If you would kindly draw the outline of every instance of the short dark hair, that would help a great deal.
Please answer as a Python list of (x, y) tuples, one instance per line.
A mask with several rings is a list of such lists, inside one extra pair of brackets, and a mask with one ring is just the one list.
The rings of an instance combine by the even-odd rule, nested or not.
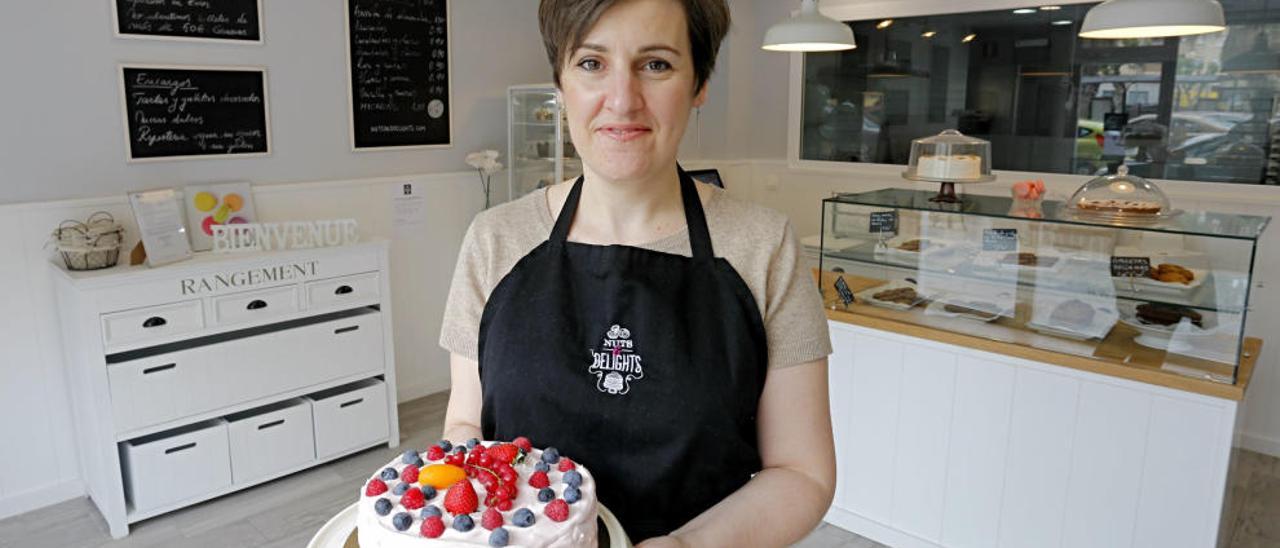
[[(555, 85), (560, 86), (562, 69), (567, 57), (582, 44), (585, 36), (607, 10), (623, 0), (541, 0), (539, 8), (539, 25), (549, 60), (552, 66)], [(701, 90), (713, 72), (719, 48), (731, 25), (730, 12), (725, 0), (671, 0), (683, 6), (695, 75), (695, 92)]]

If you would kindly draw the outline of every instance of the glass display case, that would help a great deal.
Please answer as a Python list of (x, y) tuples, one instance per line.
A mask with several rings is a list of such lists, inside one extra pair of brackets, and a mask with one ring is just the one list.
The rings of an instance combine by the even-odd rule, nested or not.
[(837, 195), (823, 201), (820, 292), (826, 307), (1011, 344), (1229, 384), (1236, 384), (1258, 239), (1271, 218), (1186, 210), (1154, 222), (1123, 226), (1074, 214), (1060, 201), (1036, 201), (1033, 206), (1009, 198), (967, 195), (955, 204), (931, 202), (932, 192), (901, 189), (885, 189), (871, 192)]
[(513, 86), (508, 90), (508, 109), (509, 131), (508, 156), (510, 160), (509, 179), (510, 198), (514, 200), (534, 190), (581, 175), (581, 162), (571, 141), (562, 104), (557, 90), (552, 84)]

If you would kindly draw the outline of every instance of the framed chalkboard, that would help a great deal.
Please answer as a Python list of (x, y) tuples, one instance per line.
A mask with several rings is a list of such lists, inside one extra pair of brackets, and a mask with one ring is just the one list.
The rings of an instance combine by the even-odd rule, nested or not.
[(112, 0), (116, 36), (120, 38), (226, 42), (252, 44), (262, 44), (262, 15), (259, 0)]
[(120, 70), (122, 109), (127, 141), (127, 159), (131, 162), (201, 158), (262, 156), (270, 154), (271, 141), (266, 70), (261, 67), (229, 67), (150, 65), (121, 65)]
[(448, 0), (346, 0), (350, 129), (352, 148), (357, 151), (415, 147), (451, 147), (451, 121), (450, 32)]

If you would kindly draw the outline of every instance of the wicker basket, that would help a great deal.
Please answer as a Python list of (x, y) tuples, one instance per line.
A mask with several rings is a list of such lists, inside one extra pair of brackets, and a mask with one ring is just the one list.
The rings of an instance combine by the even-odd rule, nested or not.
[(95, 270), (113, 267), (118, 263), (120, 250), (123, 244), (124, 229), (108, 212), (95, 212), (84, 222), (65, 220), (52, 232), (53, 242), (63, 259), (67, 269), (75, 271)]

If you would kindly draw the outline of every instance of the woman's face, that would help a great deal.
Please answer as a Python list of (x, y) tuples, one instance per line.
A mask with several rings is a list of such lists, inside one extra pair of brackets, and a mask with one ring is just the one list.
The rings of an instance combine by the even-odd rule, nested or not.
[(624, 0), (606, 11), (584, 38), (583, 46), (570, 53), (561, 75), (561, 89), (568, 112), (569, 129), (575, 146), (590, 171), (607, 181), (637, 181), (660, 177), (674, 167), (678, 148), (691, 110), (705, 101), (705, 88), (695, 96), (694, 89), (695, 77), (683, 6), (675, 0)]

